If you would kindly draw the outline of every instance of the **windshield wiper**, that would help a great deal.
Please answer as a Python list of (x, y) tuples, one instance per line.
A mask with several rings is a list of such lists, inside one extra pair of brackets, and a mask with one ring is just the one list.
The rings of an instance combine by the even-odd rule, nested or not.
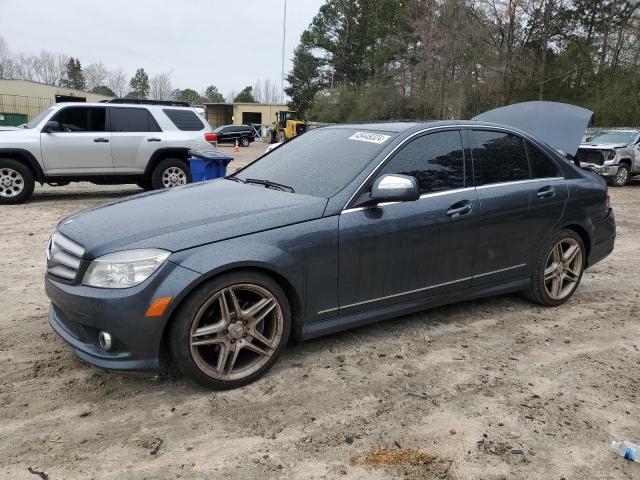
[(248, 178), (244, 180), (247, 183), (251, 183), (256, 184), (263, 185), (268, 188), (274, 188), (283, 191), (287, 191), (294, 194), (294, 189), (290, 186), (274, 182), (268, 180)]
[(238, 177), (234, 176), (230, 176), (225, 178), (228, 180), (229, 180), (242, 183), (246, 183), (246, 181)]

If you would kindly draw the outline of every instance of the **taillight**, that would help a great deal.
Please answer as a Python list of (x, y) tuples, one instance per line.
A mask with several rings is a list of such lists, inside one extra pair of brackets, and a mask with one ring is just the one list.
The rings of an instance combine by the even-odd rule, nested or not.
[(205, 140), (208, 142), (217, 142), (217, 134), (213, 132), (205, 132), (204, 135)]

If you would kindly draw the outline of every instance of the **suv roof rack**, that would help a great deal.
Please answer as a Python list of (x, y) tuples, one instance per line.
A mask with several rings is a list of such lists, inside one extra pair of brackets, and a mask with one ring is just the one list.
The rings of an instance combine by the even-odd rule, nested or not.
[(192, 106), (188, 102), (176, 101), (150, 100), (143, 99), (121, 98), (114, 99), (108, 100), (104, 103), (125, 104), (133, 104), (154, 105), (173, 106), (188, 107)]

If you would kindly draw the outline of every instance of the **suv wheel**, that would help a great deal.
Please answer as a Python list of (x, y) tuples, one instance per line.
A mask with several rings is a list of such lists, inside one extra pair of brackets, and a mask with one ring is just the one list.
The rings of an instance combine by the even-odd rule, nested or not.
[(169, 343), (171, 357), (183, 374), (205, 387), (219, 390), (233, 388), (248, 384), (260, 378), (275, 362), (286, 346), (291, 331), (291, 315), (287, 298), (280, 286), (271, 278), (261, 273), (246, 271), (225, 274), (202, 285), (191, 295), (175, 314), (170, 332)]
[(250, 142), (249, 138), (245, 137), (242, 137), (240, 141), (240, 145), (243, 147), (249, 147), (250, 143)]
[(585, 250), (583, 242), (580, 236), (572, 230), (564, 229), (559, 232), (543, 246), (537, 258), (530, 288), (524, 292), (528, 299), (545, 306), (557, 306), (563, 304), (573, 295), (581, 280), (584, 269), (585, 259)]
[(625, 185), (628, 181), (630, 177), (630, 169), (628, 165), (624, 164), (620, 164), (618, 170), (617, 174), (613, 177), (611, 181), (611, 185), (615, 187), (621, 187)]
[(31, 171), (27, 166), (20, 162), (12, 159), (0, 158), (0, 204), (18, 204), (27, 200), (32, 194), (35, 186), (35, 182)]
[(158, 164), (153, 171), (151, 179), (151, 184), (154, 189), (161, 189), (174, 187), (184, 185), (191, 183), (191, 175), (189, 167), (187, 163), (178, 159), (165, 159), (158, 163)]

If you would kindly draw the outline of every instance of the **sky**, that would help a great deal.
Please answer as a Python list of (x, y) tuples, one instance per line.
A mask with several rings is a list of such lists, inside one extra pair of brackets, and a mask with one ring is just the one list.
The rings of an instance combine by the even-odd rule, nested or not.
[[(138, 67), (143, 67), (151, 77), (157, 74), (168, 73), (175, 88), (191, 88), (200, 91), (212, 83), (225, 95), (232, 91), (237, 92), (263, 78), (280, 82), (282, 42), (283, 0), (108, 0), (99, 2), (83, 0), (0, 0), (0, 33), (14, 53), (36, 54), (43, 50), (78, 57), (83, 65), (100, 61), (110, 70), (122, 67), (130, 77)], [(303, 33), (325, 0), (288, 0), (285, 53), (285, 72), (290, 70), (293, 51)]]

